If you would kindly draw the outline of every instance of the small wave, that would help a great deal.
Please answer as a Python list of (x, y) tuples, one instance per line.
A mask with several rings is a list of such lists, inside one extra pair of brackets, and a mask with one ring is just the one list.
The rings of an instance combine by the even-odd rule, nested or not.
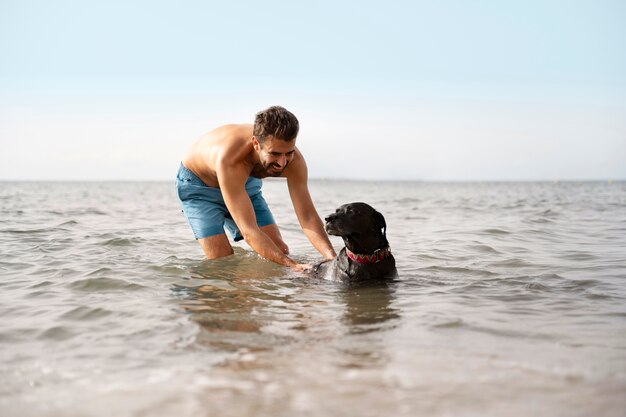
[(466, 268), (462, 267), (433, 266), (421, 268), (416, 269), (419, 271), (434, 272), (439, 272), (459, 274), (465, 274), (485, 276), (491, 276), (496, 273), (487, 270)]
[(113, 312), (102, 308), (93, 308), (85, 306), (81, 306), (72, 309), (63, 314), (61, 318), (65, 319), (78, 320), (92, 320), (101, 318), (109, 315)]
[(54, 282), (46, 280), (39, 282), (28, 287), (30, 289), (46, 287), (52, 285), (54, 285)]
[(551, 282), (555, 285), (556, 280), (563, 280), (563, 277), (557, 274), (542, 274), (538, 275), (526, 275), (514, 276), (495, 280), (511, 286), (527, 288), (526, 289), (540, 291), (547, 291), (552, 288), (545, 283)]
[(50, 253), (67, 250), (73, 247), (74, 241), (72, 238), (65, 238), (63, 239), (48, 239), (44, 242), (36, 246), (37, 250), (44, 253)]
[(107, 215), (107, 213), (98, 209), (93, 209), (87, 209), (82, 211), (82, 214), (86, 214), (103, 215)]
[(551, 239), (549, 240), (555, 240), (556, 236), (553, 232), (546, 230), (534, 228), (532, 229), (528, 229), (522, 230), (518, 233), (521, 235), (539, 236), (548, 237)]
[(99, 209), (95, 208), (84, 208), (82, 209), (77, 209), (68, 211), (64, 214), (69, 215), (107, 215), (107, 213)]
[(562, 336), (554, 334), (542, 333), (519, 330), (496, 328), (483, 326), (469, 325), (464, 326), (471, 331), (502, 337), (520, 339), (550, 340), (555, 340), (562, 341)]
[[(471, 292), (472, 290), (499, 287), (503, 286), (511, 288), (506, 290), (507, 292), (496, 297), (505, 297), (511, 300), (536, 299), (537, 293), (553, 291), (555, 289), (541, 282), (547, 279), (562, 278), (554, 273), (534, 276), (517, 276), (500, 278), (496, 278), (477, 281), (472, 282), (458, 288), (462, 292)], [(510, 292), (515, 290), (515, 294)], [(519, 291), (523, 291), (521, 294)]]
[(562, 341), (561, 337), (557, 335), (537, 332), (532, 332), (525, 330), (509, 329), (492, 327), (467, 323), (460, 318), (456, 318), (429, 326), (434, 329), (443, 329), (448, 330), (461, 329), (490, 335), (499, 337), (521, 339), (550, 340), (557, 340)]
[(185, 277), (188, 275), (188, 271), (180, 266), (168, 264), (169, 265), (149, 265), (148, 268), (149, 269), (156, 272), (160, 275), (164, 275), (174, 277)]
[(67, 221), (58, 225), (57, 227), (70, 226), (78, 225), (79, 224), (78, 222), (73, 220), (68, 220), (70, 221)]
[(54, 230), (56, 228), (47, 227), (49, 228), (27, 229), (8, 229), (0, 230), (0, 233), (4, 233), (20, 235), (42, 234), (47, 233)]
[(531, 252), (531, 250), (527, 248), (519, 246), (509, 246), (505, 249), (510, 253), (519, 254), (526, 254), (530, 252)]
[(465, 284), (457, 285), (449, 291), (453, 293), (468, 294), (472, 294), (476, 292), (480, 292), (485, 289), (492, 288), (496, 280), (478, 280)]
[(583, 293), (588, 291), (592, 289), (596, 289), (602, 285), (601, 281), (590, 279), (583, 279), (579, 280), (569, 280), (564, 283), (560, 288), (564, 290), (569, 291), (576, 293)]
[(588, 261), (597, 259), (598, 258), (594, 255), (588, 252), (570, 250), (565, 252), (559, 256), (562, 259), (580, 261)]
[(104, 246), (123, 247), (128, 246), (132, 246), (143, 242), (144, 240), (141, 238), (136, 237), (130, 238), (121, 238), (117, 237), (115, 238), (109, 239), (101, 243)]
[(591, 288), (596, 286), (601, 283), (597, 280), (587, 279), (582, 279), (580, 280), (574, 280), (567, 282), (569, 283), (564, 286), (567, 288), (571, 288), (586, 289)]
[(56, 231), (68, 231), (67, 226), (72, 226), (78, 224), (75, 220), (70, 220), (60, 224), (56, 226), (39, 228), (33, 229), (21, 229), (12, 228), (1, 230), (0, 229), (0, 233), (5, 233), (17, 235), (44, 234)]
[(47, 210), (43, 212), (45, 213), (60, 216), (77, 216), (93, 214), (96, 215), (106, 215), (107, 213), (102, 211), (98, 209), (90, 208), (85, 209), (76, 209), (64, 211), (56, 210)]
[(484, 229), (479, 232), (479, 233), (491, 235), (508, 235), (512, 233), (508, 231), (500, 228), (487, 228), (489, 229)]
[(28, 297), (30, 298), (34, 298), (49, 299), (56, 297), (55, 292), (50, 290), (39, 290), (35, 291), (32, 291), (28, 293)]
[(62, 326), (54, 326), (42, 332), (38, 337), (40, 339), (44, 339), (60, 341), (68, 340), (74, 337), (76, 335), (66, 327)]
[(405, 197), (406, 198), (401, 198), (393, 200), (392, 203), (396, 204), (402, 207), (406, 205), (407, 204), (416, 204), (421, 202), (421, 199), (417, 198)]
[(13, 271), (26, 269), (34, 267), (35, 265), (30, 263), (17, 261), (18, 262), (12, 262), (0, 261), (0, 269), (9, 270)]
[(547, 209), (537, 214), (539, 216), (553, 218), (559, 217), (558, 216), (561, 214), (557, 212), (550, 209)]
[(463, 320), (459, 318), (455, 319), (454, 319), (433, 325), (431, 326), (432, 328), (443, 329), (451, 329), (460, 328), (465, 326), (465, 324)]
[(610, 317), (615, 317), (626, 318), (626, 311), (615, 311), (611, 312), (603, 313), (602, 315)]
[(537, 218), (527, 219), (526, 222), (532, 224), (545, 224), (554, 223), (553, 219), (545, 218), (539, 217), (541, 218)]
[(414, 259), (418, 261), (441, 261), (446, 259), (448, 259), (443, 257), (437, 256), (431, 253), (413, 253), (409, 255), (409, 258)]
[(103, 268), (99, 268), (86, 275), (89, 276), (96, 276), (111, 273), (113, 273), (113, 270), (111, 268), (105, 267), (101, 267)]
[(537, 282), (532, 282), (525, 285), (526, 289), (532, 290), (535, 291), (545, 292), (550, 290), (551, 289), (547, 286)]
[(612, 296), (607, 294), (594, 292), (588, 292), (584, 294), (584, 297), (591, 300), (607, 300), (613, 298)]
[(472, 246), (472, 249), (476, 250), (477, 252), (494, 254), (498, 254), (502, 253), (498, 251), (492, 247), (484, 244), (480, 244), (478, 245)]
[(509, 259), (503, 260), (491, 263), (490, 266), (501, 267), (509, 267), (516, 268), (533, 266), (528, 262), (518, 258), (511, 258)]
[(97, 278), (90, 278), (78, 280), (68, 284), (68, 287), (75, 290), (87, 291), (116, 290), (136, 290), (144, 288), (144, 286), (129, 282), (124, 280), (104, 277)]
[(4, 331), (0, 331), (0, 342), (7, 343), (11, 342), (26, 341), (32, 341), (33, 336), (37, 334), (37, 330), (30, 328), (19, 328), (17, 329), (9, 329)]

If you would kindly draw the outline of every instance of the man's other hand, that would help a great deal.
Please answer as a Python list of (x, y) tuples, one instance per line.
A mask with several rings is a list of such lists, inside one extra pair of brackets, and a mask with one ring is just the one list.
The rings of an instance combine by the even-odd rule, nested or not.
[(313, 265), (309, 264), (297, 264), (291, 267), (295, 272), (311, 272), (313, 269)]

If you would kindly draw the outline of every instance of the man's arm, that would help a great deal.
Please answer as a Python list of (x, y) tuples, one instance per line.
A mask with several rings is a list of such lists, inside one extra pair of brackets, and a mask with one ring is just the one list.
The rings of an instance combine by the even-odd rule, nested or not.
[(308, 172), (306, 164), (303, 157), (298, 150), (294, 159), (287, 175), (288, 185), (290, 195), (296, 215), (303, 231), (311, 243), (326, 260), (335, 258), (336, 254), (324, 229), (324, 225), (315, 208), (308, 189)]
[(251, 200), (245, 191), (245, 183), (248, 177), (248, 173), (244, 167), (237, 164), (229, 164), (226, 162), (218, 161), (216, 172), (221, 191), (226, 205), (244, 239), (260, 256), (273, 262), (299, 270), (305, 269), (304, 266), (299, 264), (285, 255), (265, 233), (259, 229)]

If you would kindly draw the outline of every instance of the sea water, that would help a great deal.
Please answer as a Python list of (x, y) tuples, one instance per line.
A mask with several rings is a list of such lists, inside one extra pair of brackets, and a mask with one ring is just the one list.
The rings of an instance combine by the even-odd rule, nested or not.
[[(235, 255), (218, 261), (206, 261), (177, 203), (173, 182), (0, 182), (0, 416), (417, 416), (623, 416), (626, 409), (626, 182), (488, 183), (367, 182), (318, 180), (310, 182), (311, 195), (322, 218), (341, 204), (363, 200), (386, 216), (388, 237), (400, 274), (395, 281), (355, 287), (308, 277), (259, 258), (243, 242), (235, 245)], [(264, 193), (295, 260), (312, 263), (320, 259), (299, 228), (284, 180), (265, 180)], [(342, 247), (341, 239), (331, 238), (336, 250)]]

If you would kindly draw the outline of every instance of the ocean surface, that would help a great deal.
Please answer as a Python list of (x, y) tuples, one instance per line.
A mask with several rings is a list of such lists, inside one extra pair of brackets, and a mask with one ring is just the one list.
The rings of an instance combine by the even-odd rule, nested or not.
[[(398, 265), (399, 278), (391, 282), (352, 287), (305, 276), (263, 260), (242, 243), (236, 245), (234, 256), (218, 261), (206, 261), (179, 208), (172, 182), (0, 182), (0, 417), (8, 416), (237, 416), (625, 416), (626, 404), (626, 182), (486, 183), (368, 182), (317, 180), (310, 183), (311, 193), (322, 218), (341, 204), (363, 200), (385, 215), (389, 241)], [(299, 229), (284, 181), (266, 180), (263, 191), (295, 259), (312, 263), (320, 258)], [(342, 246), (340, 239), (332, 238), (337, 250)]]

